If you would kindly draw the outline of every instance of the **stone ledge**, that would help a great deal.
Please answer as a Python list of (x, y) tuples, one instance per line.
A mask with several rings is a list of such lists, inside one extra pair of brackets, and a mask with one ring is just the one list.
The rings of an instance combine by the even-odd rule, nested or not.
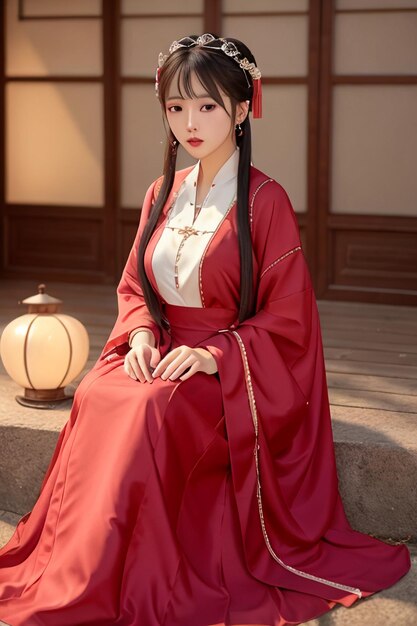
[[(340, 488), (347, 515), (354, 529), (386, 538), (417, 540), (417, 481), (417, 435), (413, 415), (399, 412), (387, 419), (382, 410), (332, 406), (332, 421)], [(4, 376), (0, 376), (0, 391), (8, 391), (1, 394), (3, 399), (0, 409), (0, 437), (2, 453), (0, 459), (0, 508), (22, 515), (31, 509), (37, 498), (42, 480), (50, 461), (60, 432), (69, 417), (71, 401), (52, 411), (25, 408), (15, 402), (14, 395), (20, 392), (20, 388)]]
[(417, 431), (414, 413), (385, 411), (377, 409), (366, 409), (331, 405), (332, 423), (340, 488), (347, 515), (353, 526), (359, 531), (398, 539), (410, 537), (412, 541), (417, 541)]

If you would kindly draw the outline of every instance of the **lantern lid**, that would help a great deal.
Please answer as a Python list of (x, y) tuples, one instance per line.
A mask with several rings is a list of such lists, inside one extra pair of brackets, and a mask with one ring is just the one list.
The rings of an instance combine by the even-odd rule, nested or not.
[(38, 287), (38, 294), (33, 296), (29, 297), (21, 302), (28, 305), (28, 313), (43, 314), (53, 314), (59, 312), (62, 301), (49, 295), (45, 293), (45, 288), (46, 288), (44, 284), (40, 284)]
[(22, 303), (27, 304), (62, 304), (62, 300), (52, 297), (45, 293), (46, 285), (41, 283), (38, 287), (38, 294), (27, 298), (22, 301)]

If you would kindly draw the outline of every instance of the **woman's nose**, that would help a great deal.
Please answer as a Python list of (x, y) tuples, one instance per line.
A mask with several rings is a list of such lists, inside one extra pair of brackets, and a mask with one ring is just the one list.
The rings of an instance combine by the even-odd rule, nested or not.
[(196, 130), (196, 124), (195, 115), (193, 114), (194, 113), (190, 111), (188, 112), (187, 121), (187, 128), (189, 131), (193, 131)]

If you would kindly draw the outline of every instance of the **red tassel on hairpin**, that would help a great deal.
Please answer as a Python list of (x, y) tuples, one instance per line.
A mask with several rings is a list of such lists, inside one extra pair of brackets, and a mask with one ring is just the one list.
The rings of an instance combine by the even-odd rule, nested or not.
[(252, 114), (253, 118), (262, 118), (262, 91), (261, 78), (257, 78), (259, 79), (253, 80), (253, 91), (252, 110)]

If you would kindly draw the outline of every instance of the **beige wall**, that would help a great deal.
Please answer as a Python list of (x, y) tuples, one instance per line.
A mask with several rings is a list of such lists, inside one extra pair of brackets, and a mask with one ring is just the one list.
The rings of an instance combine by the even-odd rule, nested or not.
[(6, 188), (6, 201), (13, 203), (103, 206), (103, 139), (102, 86), (96, 84), (10, 83), (6, 91), (6, 161), (7, 165)]
[[(416, 121), (417, 101), (417, 85), (391, 84), (345, 85), (335, 85), (333, 93), (331, 212), (338, 213), (385, 215), (417, 215), (417, 125)], [(417, 12), (397, 12), (371, 13), (336, 13), (334, 40), (334, 73), (339, 76), (352, 75), (404, 76), (417, 74)], [(391, 0), (337, 0), (336, 9), (417, 7), (417, 0), (397, 1)]]
[[(97, 206), (103, 205), (103, 108), (102, 85), (93, 83), (35, 82), (7, 82), (5, 95), (6, 157), (6, 202), (21, 203)], [(18, 20), (18, 0), (6, 0), (6, 76), (43, 77), (53, 75), (76, 75), (93, 77), (102, 74), (101, 35), (101, 20)], [(66, 9), (95, 13), (99, 7), (99, 0), (82, 0), (75, 2), (32, 0), (24, 3), (28, 15), (50, 14), (51, 10), (58, 14)]]
[(338, 85), (334, 90), (333, 101), (332, 177), (331, 200), (331, 211), (335, 213), (345, 213), (381, 215), (417, 215), (417, 125), (416, 121), (417, 103), (417, 85), (376, 85), (360, 86)]
[[(18, 20), (18, 0), (6, 0), (6, 76), (45, 76), (54, 74), (95, 76), (102, 74), (101, 33), (101, 19), (69, 20)], [(85, 9), (90, 8), (92, 15), (99, 4), (98, 0), (84, 0), (77, 2), (66, 0), (43, 2), (36, 0), (29, 2), (25, 0), (25, 8), (30, 16), (36, 12), (30, 9), (43, 7), (46, 14), (48, 7), (56, 16), (65, 8), (73, 10), (83, 5)]]

